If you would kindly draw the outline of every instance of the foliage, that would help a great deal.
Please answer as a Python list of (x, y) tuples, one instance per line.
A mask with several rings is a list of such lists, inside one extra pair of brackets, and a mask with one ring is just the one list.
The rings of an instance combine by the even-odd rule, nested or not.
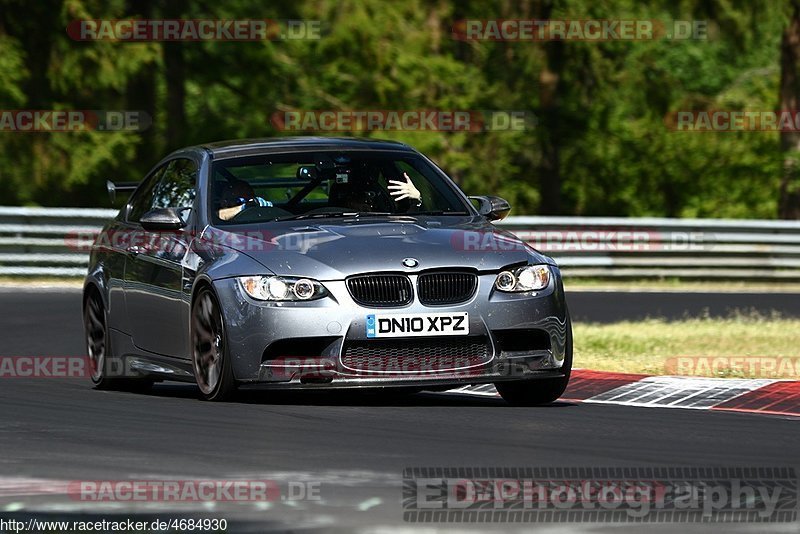
[[(380, 0), (304, 0), (267, 4), (253, 0), (220, 2), (59, 0), (0, 0), (0, 109), (143, 109), (153, 115), (153, 127), (141, 133), (0, 133), (0, 204), (104, 206), (105, 179), (137, 180), (168, 151), (183, 145), (222, 139), (282, 135), (269, 122), (277, 110), (367, 109), (524, 110), (543, 118), (533, 129), (513, 132), (370, 132), (353, 134), (402, 140), (418, 148), (438, 163), (470, 194), (494, 193), (509, 198), (516, 214), (537, 213), (550, 200), (542, 188), (554, 172), (560, 176), (561, 214), (593, 215), (775, 218), (782, 161), (777, 133), (691, 133), (670, 131), (665, 117), (679, 110), (773, 110), (778, 104), (780, 36), (789, 12), (785, 2), (658, 0), (637, 1), (533, 0), (493, 2), (486, 0), (411, 0), (399, 3)], [(82, 18), (175, 18), (253, 18), (321, 20), (325, 32), (320, 40), (167, 43), (75, 42), (64, 31), (70, 21)], [(453, 22), (463, 19), (535, 18), (546, 10), (553, 19), (703, 19), (709, 22), (709, 39), (543, 43), (523, 42), (461, 41), (451, 38)], [(557, 74), (556, 104), (544, 102), (546, 75)], [(555, 147), (559, 155), (555, 169), (547, 164), (545, 152)], [(167, 69), (177, 61), (183, 69)]]

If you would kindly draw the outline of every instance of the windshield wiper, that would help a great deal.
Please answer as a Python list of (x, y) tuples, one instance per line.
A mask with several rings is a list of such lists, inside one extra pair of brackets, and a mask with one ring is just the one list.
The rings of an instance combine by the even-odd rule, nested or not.
[(329, 213), (301, 214), (289, 216), (279, 217), (274, 220), (278, 221), (299, 220), (305, 219), (318, 218), (327, 218), (352, 216), (356, 216), (358, 212), (331, 212)]
[(360, 218), (358, 217), (379, 216), (392, 216), (397, 214), (386, 212), (327, 212), (323, 213), (303, 214), (276, 218), (275, 221), (301, 220), (305, 219), (320, 218), (349, 217)]
[(380, 212), (326, 212), (294, 215), (276, 218), (275, 221), (284, 221), (325, 218), (351, 217), (355, 218), (378, 217), (412, 217), (422, 215), (440, 216), (445, 215), (468, 215), (468, 212), (458, 211), (446, 211), (440, 210), (438, 211), (430, 211), (402, 213)]

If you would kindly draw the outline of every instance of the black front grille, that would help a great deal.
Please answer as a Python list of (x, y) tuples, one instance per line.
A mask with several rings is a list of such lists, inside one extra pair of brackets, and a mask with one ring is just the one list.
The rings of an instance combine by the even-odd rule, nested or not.
[(341, 357), (342, 363), (346, 368), (362, 372), (385, 373), (420, 373), (453, 370), (483, 364), (491, 360), (491, 351), (486, 336), (472, 336), (446, 339), (382, 340), (357, 340), (345, 342)]
[(467, 301), (474, 295), (477, 287), (477, 277), (474, 273), (454, 272), (440, 272), (420, 275), (418, 281), (418, 292), (420, 302), (427, 305), (441, 305), (452, 304)]
[(409, 304), (413, 298), (413, 292), (410, 280), (403, 275), (382, 274), (384, 275), (365, 275), (353, 277), (347, 280), (347, 287), (354, 301), (362, 305), (372, 307), (389, 307)]

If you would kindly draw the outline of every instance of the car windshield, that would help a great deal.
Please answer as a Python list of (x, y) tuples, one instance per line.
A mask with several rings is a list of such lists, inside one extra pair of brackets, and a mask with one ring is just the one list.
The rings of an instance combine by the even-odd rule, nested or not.
[(232, 158), (213, 162), (211, 183), (211, 210), (214, 223), (220, 225), (292, 219), (338, 217), (351, 215), (366, 216), (380, 216), (424, 214), (449, 215), (468, 214), (468, 207), (456, 190), (422, 157), (412, 153), (365, 151), (276, 154)]

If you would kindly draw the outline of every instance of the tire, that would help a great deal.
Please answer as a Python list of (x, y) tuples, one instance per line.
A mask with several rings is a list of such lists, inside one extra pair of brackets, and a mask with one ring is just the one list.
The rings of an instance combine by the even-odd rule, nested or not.
[(106, 316), (104, 306), (100, 297), (96, 291), (92, 291), (86, 299), (84, 307), (84, 321), (85, 337), (90, 368), (90, 378), (95, 388), (99, 390), (116, 390), (136, 392), (144, 392), (150, 389), (153, 383), (152, 379), (146, 377), (138, 378), (113, 378), (109, 377), (110, 364), (113, 359), (111, 354), (108, 331), (106, 327)]
[(565, 359), (562, 367), (563, 377), (543, 379), (536, 379), (520, 381), (502, 382), (495, 383), (495, 387), (503, 399), (508, 403), (514, 406), (535, 406), (554, 402), (563, 394), (568, 384), (572, 367), (573, 345), (571, 321), (568, 316), (567, 321), (567, 330), (565, 348)]
[(196, 381), (203, 399), (210, 401), (227, 401), (235, 394), (237, 386), (227, 348), (224, 323), (217, 298), (209, 288), (202, 288), (195, 299), (192, 306), (191, 319), (191, 337), (192, 363)]

